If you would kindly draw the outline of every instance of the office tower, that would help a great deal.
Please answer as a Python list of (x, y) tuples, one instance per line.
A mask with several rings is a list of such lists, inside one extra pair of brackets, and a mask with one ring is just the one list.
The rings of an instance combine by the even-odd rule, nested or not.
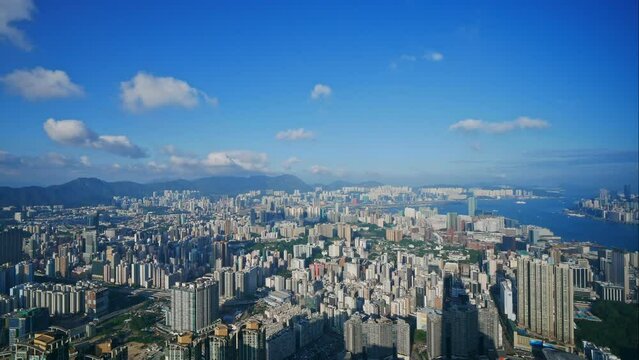
[(90, 261), (95, 253), (97, 252), (97, 231), (94, 227), (90, 229), (86, 229), (83, 233), (82, 236), (85, 242), (85, 261)]
[(458, 231), (458, 214), (455, 212), (450, 212), (448, 213), (447, 214), (447, 230), (452, 231)]
[(4, 264), (8, 262), (16, 262), (20, 261), (22, 254), (22, 245), (23, 231), (19, 229), (6, 229), (0, 232), (0, 265)]
[(468, 200), (468, 215), (472, 217), (476, 215), (476, 210), (477, 202), (475, 197), (473, 196), (469, 196), (467, 202)]
[(362, 318), (358, 315), (354, 315), (344, 323), (344, 336), (345, 350), (350, 353), (354, 356), (363, 355), (363, 346), (362, 323)]
[(631, 197), (631, 186), (630, 184), (626, 184), (625, 186), (624, 184), (624, 196), (626, 200), (629, 200)]
[(514, 321), (517, 319), (514, 313), (514, 305), (512, 285), (510, 279), (506, 279), (500, 283), (500, 305), (502, 313), (506, 315), (509, 320)]
[(209, 342), (210, 360), (235, 360), (235, 333), (230, 331), (230, 329), (225, 324), (218, 324), (215, 328), (213, 334), (209, 338)]
[(240, 360), (265, 360), (266, 356), (265, 349), (266, 347), (265, 342), (265, 328), (256, 320), (249, 320), (244, 325), (241, 330), (239, 345), (240, 351)]
[(551, 265), (542, 260), (523, 257), (518, 259), (517, 272), (518, 304), (518, 311), (517, 315), (519, 326), (527, 329), (531, 332), (542, 337), (569, 345), (574, 345), (574, 334), (573, 323), (574, 319), (573, 300), (574, 288), (571, 268), (566, 264)]
[(398, 318), (396, 326), (396, 347), (397, 357), (405, 359), (410, 359), (411, 351), (411, 336), (410, 325), (405, 321)]
[(207, 277), (203, 277), (198, 279), (191, 283), (179, 283), (171, 289), (171, 307), (170, 320), (172, 331), (181, 332), (189, 331), (195, 333), (202, 331), (211, 326), (218, 318), (219, 297), (218, 288), (218, 283), (212, 279)]

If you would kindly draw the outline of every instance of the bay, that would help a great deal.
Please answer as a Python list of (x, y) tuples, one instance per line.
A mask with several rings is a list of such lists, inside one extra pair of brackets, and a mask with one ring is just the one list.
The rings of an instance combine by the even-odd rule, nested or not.
[[(547, 228), (565, 241), (572, 242), (576, 241), (597, 243), (606, 247), (617, 248), (633, 251), (639, 250), (639, 225), (617, 223), (586, 217), (576, 217), (565, 215), (564, 209), (573, 207), (577, 199), (569, 198), (546, 198), (542, 199), (527, 199), (525, 204), (517, 204), (515, 199), (477, 199), (477, 210), (491, 211), (498, 215), (517, 220), (522, 224), (535, 225)], [(460, 214), (467, 214), (467, 205), (465, 201), (436, 203), (432, 205), (438, 208), (439, 213), (456, 212)]]

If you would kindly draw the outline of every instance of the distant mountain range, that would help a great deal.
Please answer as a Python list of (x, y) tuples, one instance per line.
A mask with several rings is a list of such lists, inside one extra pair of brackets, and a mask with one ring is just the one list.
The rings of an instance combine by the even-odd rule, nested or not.
[(44, 187), (34, 186), (16, 188), (8, 187), (0, 187), (0, 206), (56, 205), (60, 204), (69, 207), (110, 204), (113, 196), (122, 196), (141, 197), (151, 195), (154, 191), (171, 190), (196, 190), (207, 196), (233, 195), (254, 190), (277, 190), (291, 192), (298, 189), (303, 192), (313, 190), (315, 186), (321, 186), (325, 189), (332, 190), (347, 186), (357, 186), (368, 187), (382, 185), (376, 182), (354, 183), (340, 181), (325, 185), (310, 185), (293, 175), (268, 176), (260, 175), (245, 177), (222, 176), (208, 177), (192, 180), (177, 180), (143, 184), (132, 182), (108, 182), (95, 178), (79, 178), (64, 184)]

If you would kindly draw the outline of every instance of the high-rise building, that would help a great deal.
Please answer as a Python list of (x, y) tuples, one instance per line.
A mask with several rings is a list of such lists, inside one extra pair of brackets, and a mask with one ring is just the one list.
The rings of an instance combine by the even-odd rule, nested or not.
[(4, 264), (8, 262), (16, 262), (20, 261), (22, 252), (22, 247), (23, 231), (19, 229), (6, 229), (0, 232), (0, 265)]
[(448, 305), (443, 312), (443, 354), (448, 358), (454, 357), (461, 358), (472, 358), (476, 357), (477, 353), (479, 333), (478, 314), (476, 306), (468, 303), (453, 303)]
[(205, 339), (201, 337), (194, 337), (191, 332), (186, 332), (176, 336), (172, 341), (167, 341), (166, 348), (166, 360), (198, 360), (203, 358), (203, 347), (205, 344)]
[(451, 212), (447, 213), (447, 230), (458, 231), (458, 214), (455, 212)]
[(213, 334), (209, 338), (209, 342), (210, 360), (235, 360), (235, 332), (232, 332), (230, 328), (223, 324), (217, 324)]
[(179, 283), (171, 289), (171, 301), (170, 324), (173, 331), (180, 332), (191, 331), (189, 332), (198, 333), (212, 326), (218, 318), (219, 298), (218, 283), (210, 277), (202, 277), (191, 283)]
[(366, 356), (368, 360), (377, 359), (385, 359), (396, 354), (394, 352), (395, 339), (393, 322), (389, 319), (384, 317), (378, 319), (374, 319), (371, 317), (362, 324), (362, 332), (364, 335)]
[(249, 320), (244, 325), (241, 330), (239, 342), (239, 346), (240, 360), (266, 360), (266, 343), (265, 328), (256, 320)]
[(469, 196), (467, 200), (468, 204), (468, 215), (472, 217), (476, 215), (476, 211), (477, 203), (476, 198), (473, 196)]
[(514, 312), (514, 305), (512, 285), (511, 281), (508, 278), (500, 283), (500, 305), (502, 313), (506, 315), (509, 320), (513, 321), (517, 320)]
[(411, 351), (411, 336), (410, 325), (405, 321), (398, 318), (396, 326), (396, 350), (398, 358), (406, 359), (410, 359)]
[(567, 345), (574, 345), (574, 331), (573, 324), (574, 320), (573, 299), (574, 290), (573, 279), (573, 274), (568, 264), (550, 264), (545, 261), (524, 257), (518, 259), (517, 272), (518, 306), (517, 318), (519, 326), (528, 330), (534, 334), (553, 341), (557, 341)]
[(443, 353), (442, 345), (442, 334), (443, 330), (442, 317), (442, 313), (437, 310), (432, 310), (427, 315), (427, 327), (426, 331), (427, 337), (427, 351), (429, 359), (435, 359), (441, 357)]
[(354, 315), (344, 323), (344, 336), (345, 350), (355, 356), (363, 354), (362, 321), (361, 317), (357, 315)]
[(85, 242), (85, 261), (90, 261), (95, 253), (97, 252), (97, 230), (94, 228), (90, 228), (85, 230), (82, 234), (82, 236)]

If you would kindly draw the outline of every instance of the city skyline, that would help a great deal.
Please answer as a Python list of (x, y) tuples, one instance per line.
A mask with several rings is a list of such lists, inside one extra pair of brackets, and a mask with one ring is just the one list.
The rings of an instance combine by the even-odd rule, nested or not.
[(163, 179), (192, 178), (215, 175), (294, 174), (309, 183), (374, 180), (396, 184), (474, 184), (617, 186), (637, 182), (638, 165), (637, 144), (637, 3), (604, 4), (593, 2), (493, 4), (389, 3), (316, 3), (269, 5), (257, 3), (173, 4), (152, 8), (137, 4), (10, 1), (0, 4), (0, 87), (0, 109), (0, 185), (50, 185), (82, 177), (146, 182)]

